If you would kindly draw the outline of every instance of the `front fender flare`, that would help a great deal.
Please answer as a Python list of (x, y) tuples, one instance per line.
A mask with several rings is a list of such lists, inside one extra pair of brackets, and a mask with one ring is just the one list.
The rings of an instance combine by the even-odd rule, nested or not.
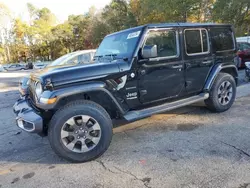
[(49, 99), (54, 98), (56, 97), (57, 99), (55, 103), (51, 104), (43, 104), (39, 102), (35, 105), (38, 105), (36, 106), (44, 110), (49, 110), (54, 108), (60, 101), (62, 99), (66, 97), (78, 94), (94, 91), (99, 91), (104, 92), (109, 96), (116, 106), (119, 111), (123, 114), (125, 113), (123, 109), (119, 103), (116, 99), (111, 93), (110, 91), (106, 89), (106, 84), (103, 82), (91, 82), (80, 85), (77, 85), (63, 88), (52, 91), (44, 91), (41, 96), (41, 98), (45, 98)]

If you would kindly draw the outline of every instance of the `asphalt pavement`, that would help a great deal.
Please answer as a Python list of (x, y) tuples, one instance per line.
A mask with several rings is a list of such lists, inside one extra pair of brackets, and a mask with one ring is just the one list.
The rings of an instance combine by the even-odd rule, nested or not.
[(175, 188), (250, 188), (250, 123), (249, 119), (250, 101), (250, 84), (242, 84), (238, 87), (237, 100), (229, 111), (219, 114), (209, 112), (204, 106), (190, 106), (166, 113), (157, 115), (132, 123), (116, 123), (113, 138), (111, 145), (105, 154), (94, 161), (81, 164), (72, 164), (58, 157), (51, 149), (47, 139), (21, 131), (15, 124), (15, 116), (12, 111), (12, 106), (18, 97), (17, 88), (13, 85), (3, 81), (0, 76), (1, 82), (6, 85), (0, 89), (0, 188), (15, 187), (21, 188), (38, 187), (46, 188), (52, 187), (107, 188)]

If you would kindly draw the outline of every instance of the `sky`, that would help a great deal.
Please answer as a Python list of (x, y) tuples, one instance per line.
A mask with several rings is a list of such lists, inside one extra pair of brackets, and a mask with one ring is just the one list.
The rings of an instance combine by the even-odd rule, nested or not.
[(40, 8), (46, 7), (50, 9), (56, 16), (59, 22), (62, 22), (68, 19), (68, 15), (75, 14), (83, 14), (88, 11), (88, 10), (91, 6), (95, 6), (98, 10), (102, 8), (112, 0), (0, 0), (0, 2), (4, 3), (10, 10), (15, 17), (20, 17), (24, 20), (28, 19), (28, 12), (26, 4), (29, 3), (27, 2), (32, 3), (35, 7)]

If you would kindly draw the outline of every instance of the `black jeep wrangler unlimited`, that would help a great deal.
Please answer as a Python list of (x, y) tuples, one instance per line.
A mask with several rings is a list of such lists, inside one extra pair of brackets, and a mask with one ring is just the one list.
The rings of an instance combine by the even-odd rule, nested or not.
[(129, 29), (106, 36), (100, 45), (95, 55), (95, 63), (74, 67), (66, 67), (52, 71), (43, 70), (32, 74), (29, 83), (29, 95), (24, 99), (19, 99), (14, 106), (14, 111), (17, 115), (16, 121), (20, 128), (28, 132), (48, 135), (51, 146), (58, 155), (68, 160), (76, 162), (83, 162), (95, 159), (105, 152), (109, 146), (112, 138), (112, 119), (119, 118), (124, 118), (129, 121), (133, 121), (200, 101), (204, 101), (207, 106), (211, 111), (218, 112), (226, 111), (231, 107), (235, 100), (238, 75), (234, 61), (236, 54), (236, 48), (233, 28), (229, 25), (175, 23), (177, 24), (152, 24)]

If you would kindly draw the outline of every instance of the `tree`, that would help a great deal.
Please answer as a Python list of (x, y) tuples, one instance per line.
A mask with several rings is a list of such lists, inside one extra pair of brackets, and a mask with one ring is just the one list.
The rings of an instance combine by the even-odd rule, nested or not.
[(52, 49), (53, 49), (52, 54), (52, 58), (54, 59), (65, 54), (73, 51), (73, 41), (72, 43), (73, 35), (73, 27), (68, 22), (64, 22), (66, 23), (60, 24), (52, 28), (52, 31), (53, 39), (51, 43)]
[(4, 4), (0, 3), (0, 55), (5, 62), (13, 62), (22, 59), (30, 58), (34, 61), (39, 58), (45, 60), (54, 59), (62, 55), (73, 51), (93, 48), (97, 48), (100, 43), (107, 34), (132, 27), (143, 24), (163, 22), (205, 22), (228, 23), (233, 24), (236, 28), (237, 35), (241, 36), (245, 34), (250, 34), (250, 0), (153, 0), (111, 0), (111, 2), (99, 11), (93, 6), (86, 13), (79, 15), (70, 15), (64, 23), (57, 24), (57, 20), (54, 14), (46, 7), (40, 9), (29, 3), (27, 5), (29, 16), (29, 20), (27, 24), (20, 19), (12, 19), (10, 12)]
[(27, 3), (27, 7), (29, 14), (29, 20), (30, 18), (29, 23), (31, 26), (33, 23), (33, 19), (34, 21), (37, 17), (37, 12), (38, 14), (37, 10), (38, 11), (36, 7), (32, 4), (31, 3)]
[(105, 7), (102, 13), (102, 17), (104, 22), (109, 26), (110, 30), (110, 32), (113, 32), (128, 28), (135, 26), (136, 24), (134, 16), (132, 13), (128, 4), (125, 0), (112, 0), (110, 4)]
[(9, 62), (11, 57), (10, 58), (9, 42), (10, 36), (10, 32), (8, 30), (8, 22), (9, 24), (11, 19), (11, 15), (10, 11), (7, 6), (2, 3), (0, 3), (0, 39), (1, 53), (1, 57), (2, 57), (0, 61), (1, 61), (0, 63), (7, 62)]
[(249, 23), (250, 5), (250, 1), (246, 0), (218, 0), (214, 3), (213, 16), (213, 21), (223, 23), (228, 23), (233, 24), (236, 28), (237, 34), (242, 36), (245, 32), (249, 31), (249, 27), (250, 21)]

